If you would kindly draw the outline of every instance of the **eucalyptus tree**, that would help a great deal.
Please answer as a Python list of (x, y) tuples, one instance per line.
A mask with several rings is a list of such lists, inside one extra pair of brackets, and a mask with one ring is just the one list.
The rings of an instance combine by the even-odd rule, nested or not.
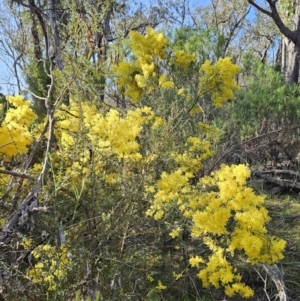
[(299, 83), (300, 59), (300, 0), (288, 1), (283, 1), (265, 0), (262, 4), (256, 1), (252, 0), (248, 0), (249, 4), (250, 4), (266, 16), (273, 20), (273, 21), (283, 36), (281, 48), (281, 68), (287, 80), (288, 84)]

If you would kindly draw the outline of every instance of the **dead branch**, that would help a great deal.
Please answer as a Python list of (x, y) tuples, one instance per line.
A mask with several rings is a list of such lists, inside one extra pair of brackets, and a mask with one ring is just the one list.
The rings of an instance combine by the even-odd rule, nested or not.
[(1, 170), (0, 168), (0, 173), (13, 176), (16, 177), (24, 178), (29, 179), (35, 181), (36, 179), (35, 177), (22, 173), (17, 172), (8, 170)]
[(286, 294), (285, 287), (283, 279), (283, 275), (282, 270), (281, 272), (276, 264), (275, 264), (271, 266), (269, 265), (264, 264), (262, 265), (267, 274), (270, 276), (276, 287), (278, 291), (278, 296), (280, 301), (287, 301), (288, 299), (287, 295)]
[(300, 175), (300, 173), (295, 171), (289, 170), (272, 169), (270, 170), (259, 171), (261, 172), (259, 173), (266, 174), (275, 174), (273, 175), (280, 174), (284, 174), (291, 175), (297, 177), (299, 177)]
[(300, 190), (300, 182), (295, 182), (297, 181), (292, 182), (287, 180), (279, 179), (265, 175), (263, 172), (256, 171), (252, 171), (252, 176), (258, 177), (264, 180), (269, 183), (271, 183), (284, 188), (289, 189), (296, 189)]

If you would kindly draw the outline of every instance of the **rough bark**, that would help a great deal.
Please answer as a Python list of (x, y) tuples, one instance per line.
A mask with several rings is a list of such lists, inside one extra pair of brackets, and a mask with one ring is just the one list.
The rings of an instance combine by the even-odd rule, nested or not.
[[(24, 7), (29, 8), (30, 11), (32, 16), (33, 26), (38, 26), (35, 22), (34, 17), (36, 16), (41, 27), (42, 31), (45, 41), (45, 53), (47, 58), (49, 55), (49, 48), (48, 35), (46, 27), (45, 20), (46, 15), (45, 15), (40, 7), (37, 7), (34, 0), (28, 0), (28, 4), (24, 2), (21, 0), (15, 0), (12, 2), (15, 2)], [(33, 37), (36, 44), (38, 42), (37, 37), (38, 31), (34, 32), (32, 32)], [(38, 46), (35, 44), (35, 51), (36, 51)], [(38, 29), (33, 29), (36, 30)]]
[(59, 33), (57, 25), (56, 17), (55, 12), (55, 0), (49, 0), (49, 7), (50, 25), (51, 25), (54, 42), (54, 57), (56, 61), (57, 66), (59, 70), (62, 70), (64, 66), (63, 65), (61, 52), (60, 45), (60, 40)]
[(282, 37), (281, 42), (281, 55), (280, 60), (281, 66), (281, 70), (285, 77), (288, 83), (290, 84), (299, 82), (299, 55), (295, 46), (297, 46), (296, 45), (285, 37)]
[(285, 287), (283, 279), (283, 272), (279, 270), (278, 266), (275, 264), (271, 266), (269, 265), (263, 264), (263, 267), (266, 272), (270, 277), (274, 283), (278, 291), (278, 297), (279, 301), (286, 301), (288, 300), (288, 296), (287, 296)]
[(37, 62), (41, 61), (42, 57), (41, 43), (40, 42), (38, 30), (37, 26), (37, 22), (36, 22), (34, 13), (31, 13), (32, 20), (31, 33), (33, 38), (34, 44), (34, 55), (35, 59)]
[(287, 38), (288, 37), (283, 36), (281, 42), (281, 70), (289, 84), (299, 83), (300, 61), (299, 63), (300, 55), (300, 42), (299, 38), (300, 30), (300, 1), (297, 1), (293, 23), (294, 25), (294, 29), (297, 33), (297, 38), (295, 43)]

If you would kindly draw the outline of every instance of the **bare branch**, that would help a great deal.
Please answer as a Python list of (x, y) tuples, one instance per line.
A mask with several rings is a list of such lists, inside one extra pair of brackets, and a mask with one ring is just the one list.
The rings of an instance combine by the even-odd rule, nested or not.
[(285, 174), (294, 176), (299, 177), (300, 177), (300, 172), (295, 171), (291, 170), (286, 170), (276, 169), (273, 169), (269, 170), (261, 171), (262, 174)]
[(36, 15), (38, 19), (42, 29), (45, 41), (45, 45), (46, 57), (49, 57), (49, 42), (48, 35), (45, 23), (41, 13), (37, 10), (35, 10)]
[(17, 172), (8, 170), (1, 170), (0, 168), (0, 173), (3, 174), (10, 175), (16, 177), (24, 178), (29, 179), (35, 181), (36, 179), (35, 177), (22, 173)]
[(296, 44), (297, 40), (297, 32), (289, 29), (290, 28), (286, 27), (281, 18), (277, 10), (276, 3), (278, 1), (267, 0), (268, 3), (271, 10), (272, 11), (268, 11), (264, 9), (252, 0), (248, 0), (248, 3), (255, 7), (257, 9), (261, 12), (271, 17), (282, 34)]
[(225, 55), (230, 44), (233, 39), (236, 29), (238, 29), (241, 24), (245, 19), (249, 13), (250, 12), (250, 8), (239, 18), (241, 19), (237, 20), (233, 27), (230, 31), (229, 36), (226, 43), (224, 47), (224, 53)]
[(261, 7), (252, 0), (248, 0), (248, 3), (255, 7), (257, 9), (261, 12), (271, 17), (272, 17), (272, 12), (266, 10)]

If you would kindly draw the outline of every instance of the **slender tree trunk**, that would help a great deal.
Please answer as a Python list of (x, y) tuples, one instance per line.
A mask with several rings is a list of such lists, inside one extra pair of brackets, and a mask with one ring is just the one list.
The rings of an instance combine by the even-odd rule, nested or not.
[(31, 29), (31, 33), (33, 38), (34, 46), (34, 57), (36, 61), (37, 62), (41, 63), (42, 55), (41, 44), (40, 40), (39, 35), (37, 24), (34, 13), (31, 13), (32, 23)]
[(295, 43), (286, 37), (287, 36), (282, 37), (281, 44), (281, 70), (285, 77), (288, 84), (290, 85), (294, 83), (299, 84), (299, 75), (300, 61), (299, 63), (300, 55), (300, 1), (298, 0), (295, 8), (294, 23), (293, 21), (294, 26), (293, 30), (297, 31), (297, 38)]
[(49, 0), (49, 15), (50, 23), (52, 31), (54, 42), (54, 57), (56, 61), (57, 66), (60, 71), (62, 70), (64, 66), (63, 65), (61, 52), (60, 47), (60, 40), (58, 28), (56, 19), (55, 8), (55, 0)]

